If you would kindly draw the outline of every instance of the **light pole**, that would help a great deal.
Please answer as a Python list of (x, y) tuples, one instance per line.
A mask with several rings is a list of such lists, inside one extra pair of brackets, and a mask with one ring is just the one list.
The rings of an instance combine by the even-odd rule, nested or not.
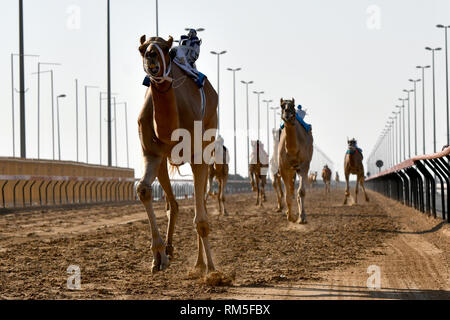
[(55, 124), (54, 115), (54, 82), (53, 71), (52, 69), (50, 70), (42, 71), (31, 73), (34, 74), (38, 74), (38, 76), (43, 73), (45, 73), (49, 72), (51, 76), (51, 99), (52, 117), (52, 144), (53, 160), (55, 160), (55, 138), (54, 133), (55, 135), (54, 122)]
[(267, 131), (267, 152), (270, 159), (270, 151), (269, 142), (270, 144), (269, 135), (269, 103), (273, 102), (273, 100), (269, 99), (271, 100), (264, 100), (262, 101), (266, 103), (266, 113)]
[(84, 86), (85, 92), (85, 126), (86, 144), (86, 163), (88, 163), (88, 115), (87, 96), (87, 92), (88, 88), (99, 88), (96, 86), (92, 86), (86, 85)]
[(225, 50), (220, 52), (213, 51), (209, 52), (212, 54), (217, 55), (217, 93), (218, 97), (217, 112), (217, 116), (218, 120), (217, 125), (217, 133), (219, 136), (220, 128), (220, 83), (220, 55), (222, 55), (226, 53), (227, 51)]
[(123, 104), (125, 108), (125, 118), (126, 142), (126, 146), (127, 164), (127, 168), (129, 168), (129, 154), (128, 137), (128, 133), (127, 110), (127, 102), (117, 102), (116, 105), (121, 105)]
[(438, 51), (442, 49), (440, 48), (433, 48), (427, 47), (424, 49), (431, 51), (432, 53), (432, 67), (433, 87), (433, 139), (434, 153), (436, 153), (436, 125), (435, 106), (435, 51)]
[(258, 99), (258, 123), (257, 121), (258, 125), (258, 143), (260, 139), (260, 95), (265, 93), (263, 92), (265, 91), (253, 91), (253, 93), (257, 95)]
[(248, 90), (248, 86), (254, 82), (252, 81), (245, 81), (241, 80), (241, 84), (242, 82), (246, 87), (246, 119), (247, 143), (247, 154), (248, 166), (249, 164), (249, 107)]
[(400, 123), (400, 119), (397, 123), (397, 115), (400, 115), (400, 111), (396, 112), (394, 111), (391, 113), (395, 115), (395, 126), (398, 130), (396, 142), (396, 151), (397, 149), (396, 156), (396, 163), (398, 164), (401, 160), (401, 136)]
[(415, 157), (418, 153), (417, 148), (417, 103), (416, 99), (417, 93), (417, 89), (416, 84), (422, 80), (420, 79), (410, 79), (408, 80), (414, 84), (414, 90), (413, 88), (414, 94), (414, 124), (415, 142)]
[[(14, 56), (20, 56), (20, 54), (11, 53), (11, 79), (12, 99), (12, 133), (13, 137), (12, 141), (13, 151), (13, 157), (15, 157), (15, 98), (14, 75)], [(27, 57), (39, 57), (39, 55), (25, 54), (22, 56)]]
[(116, 107), (116, 99), (114, 96), (113, 100), (114, 110), (114, 131), (115, 149), (115, 163), (116, 167), (118, 166), (117, 159), (118, 159), (117, 154), (117, 124)]
[(415, 90), (408, 90), (404, 89), (403, 91), (407, 93), (408, 97), (407, 96), (408, 106), (408, 158), (411, 158), (411, 148), (410, 133), (411, 135), (410, 128), (410, 93)]
[(41, 65), (48, 65), (57, 66), (61, 65), (60, 63), (44, 62), (38, 62), (37, 75), (37, 137), (38, 145), (37, 143), (38, 153), (38, 160), (40, 157), (40, 77), (41, 71), (40, 69)]
[(159, 36), (158, 23), (158, 0), (156, 0), (156, 34), (157, 38)]
[(405, 103), (406, 99), (400, 98), (399, 99), (401, 102), (402, 100), (402, 106), (395, 106), (401, 109), (399, 110), (404, 112), (401, 114), (402, 118), (402, 126), (403, 144), (403, 160), (406, 160), (406, 146), (405, 127)]
[(394, 117), (389, 117), (389, 121), (390, 120), (388, 123), (389, 125), (390, 139), (391, 143), (391, 147), (389, 151), (390, 152), (392, 156), (390, 160), (391, 164), (390, 163), (390, 167), (393, 167), (395, 162), (394, 155), (395, 157), (395, 151), (394, 147), (395, 145), (395, 141), (394, 130), (395, 132), (394, 125)]
[(66, 96), (65, 94), (62, 94), (58, 95), (56, 100), (57, 104), (57, 125), (58, 143), (58, 159), (60, 162), (61, 158), (61, 151), (60, 134), (60, 124), (59, 107), (59, 99), (61, 98), (65, 98)]
[(450, 145), (450, 130), (449, 125), (450, 127), (449, 120), (449, 116), (450, 118), (449, 111), (449, 85), (448, 64), (448, 56), (447, 35), (447, 29), (450, 28), (450, 25), (446, 26), (439, 24), (435, 27), (441, 28), (444, 28), (445, 32), (445, 52), (446, 72), (446, 108), (447, 136), (447, 145)]
[(110, 34), (110, 0), (108, 0), (107, 3), (107, 112), (108, 124), (107, 128), (108, 146), (108, 166), (112, 166), (112, 158), (111, 147), (112, 143), (111, 134), (111, 69)]
[(425, 139), (425, 95), (425, 77), (424, 79), (425, 73), (425, 69), (430, 68), (430, 65), (425, 65), (427, 66), (416, 66), (417, 69), (421, 69), (422, 73), (422, 109), (423, 115), (422, 119), (423, 133), (423, 152), (424, 156), (426, 154)]
[(19, 62), (20, 84), (19, 82), (20, 90), (20, 115), (20, 138), (21, 158), (26, 158), (26, 130), (25, 119), (26, 121), (25, 112), (25, 76), (24, 53), (24, 35), (23, 12), (23, 0), (19, 0)]
[(235, 74), (236, 72), (241, 70), (241, 68), (234, 68), (236, 69), (231, 68), (227, 68), (227, 70), (232, 72), (233, 74), (233, 115), (234, 135), (234, 175), (238, 174), (237, 173), (237, 166), (236, 145), (236, 99), (235, 80)]

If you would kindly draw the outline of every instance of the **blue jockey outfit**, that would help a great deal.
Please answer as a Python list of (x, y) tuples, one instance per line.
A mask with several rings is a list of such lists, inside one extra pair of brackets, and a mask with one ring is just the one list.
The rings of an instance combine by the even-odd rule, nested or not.
[[(311, 129), (311, 125), (306, 123), (303, 119), (299, 114), (301, 112), (303, 112), (303, 114), (307, 114), (302, 110), (302, 106), (300, 105), (297, 106), (296, 118), (298, 122), (302, 125), (307, 132), (309, 132)], [(285, 125), (284, 126), (284, 121), (283, 121), (280, 126), (280, 130), (282, 130), (283, 129)]]

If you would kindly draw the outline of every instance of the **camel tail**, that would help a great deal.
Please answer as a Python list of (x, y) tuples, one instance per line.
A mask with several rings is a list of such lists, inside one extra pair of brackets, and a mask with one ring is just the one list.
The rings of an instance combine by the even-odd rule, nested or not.
[(192, 177), (192, 175), (185, 175), (181, 174), (179, 167), (182, 165), (175, 165), (168, 162), (168, 172), (170, 177), (171, 177), (172, 179), (176, 172), (177, 172), (179, 176), (184, 177)]

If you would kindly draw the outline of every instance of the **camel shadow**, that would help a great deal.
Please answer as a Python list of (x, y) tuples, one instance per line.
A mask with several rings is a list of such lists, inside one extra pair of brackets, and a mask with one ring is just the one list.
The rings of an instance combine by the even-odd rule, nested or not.
[[(367, 287), (355, 286), (345, 286), (341, 285), (335, 286), (331, 286), (324, 284), (305, 283), (305, 287), (299, 287), (295, 288), (289, 287), (282, 287), (258, 286), (259, 290), (261, 288), (270, 289), (270, 293), (264, 294), (261, 294), (269, 296), (273, 299), (273, 297), (297, 299), (301, 298), (306, 299), (318, 298), (319, 299), (340, 299), (344, 298), (355, 299), (387, 299), (391, 300), (432, 299), (446, 300), (450, 299), (450, 291), (440, 290), (416, 289), (383, 288), (379, 289), (368, 289)], [(273, 290), (290, 290), (289, 294), (281, 292), (277, 293)], [(260, 291), (254, 294), (260, 296)], [(252, 293), (247, 294), (252, 295)]]

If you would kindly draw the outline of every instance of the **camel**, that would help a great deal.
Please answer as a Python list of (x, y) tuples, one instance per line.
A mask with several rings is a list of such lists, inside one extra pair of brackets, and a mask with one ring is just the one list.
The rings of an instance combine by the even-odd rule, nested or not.
[(223, 215), (227, 215), (227, 213), (224, 202), (225, 202), (225, 189), (228, 177), (229, 169), (229, 154), (227, 148), (223, 145), (224, 139), (220, 135), (215, 141), (215, 147), (213, 155), (214, 159), (214, 163), (209, 165), (208, 178), (208, 192), (206, 195), (206, 199), (209, 195), (213, 195), (212, 189), (213, 179), (215, 178), (218, 183), (218, 191), (217, 195), (219, 207), (219, 212)]
[(357, 198), (358, 194), (359, 184), (360, 183), (364, 193), (365, 199), (368, 203), (369, 199), (365, 191), (364, 182), (364, 175), (363, 156), (361, 150), (357, 146), (357, 142), (354, 138), (350, 140), (347, 140), (348, 144), (348, 149), (345, 156), (344, 163), (344, 169), (346, 184), (344, 203), (344, 205), (347, 204), (347, 200), (350, 195), (349, 188), (349, 175), (353, 174), (357, 175), (355, 191), (355, 203), (357, 203)]
[(281, 182), (281, 177), (279, 173), (278, 158), (278, 147), (279, 143), (280, 131), (276, 128), (272, 129), (273, 139), (273, 151), (272, 156), (270, 160), (270, 175), (272, 182), (273, 187), (276, 193), (277, 199), (277, 206), (276, 211), (281, 212), (283, 208), (282, 199), (284, 195)]
[(249, 173), (251, 181), (252, 190), (257, 192), (257, 196), (256, 205), (263, 206), (262, 202), (266, 201), (265, 190), (266, 178), (268, 167), (268, 156), (264, 149), (263, 143), (259, 140), (252, 140), (251, 145), (252, 151), (250, 156)]
[(315, 183), (316, 185), (317, 175), (318, 175), (317, 172), (311, 172), (308, 177), (308, 183), (311, 188), (314, 188)]
[(332, 173), (326, 163), (322, 170), (322, 177), (325, 187), (325, 194), (330, 193), (330, 189), (331, 177)]
[(340, 186), (339, 185), (339, 183), (340, 181), (338, 172), (336, 170), (335, 177), (336, 187)]
[[(174, 39), (170, 36), (167, 41), (160, 37), (152, 37), (147, 40), (145, 35), (140, 38), (139, 50), (143, 60), (144, 69), (150, 79), (150, 85), (145, 95), (144, 103), (138, 118), (138, 126), (144, 162), (144, 175), (137, 184), (136, 191), (140, 200), (143, 204), (147, 213), (151, 229), (152, 241), (151, 247), (153, 255), (152, 272), (163, 270), (169, 266), (169, 257), (173, 258), (173, 248), (172, 241), (176, 219), (178, 214), (178, 208), (171, 188), (167, 165), (167, 161), (174, 165), (179, 165), (189, 162), (193, 171), (195, 209), (194, 224), (197, 232), (198, 248), (198, 253), (195, 266), (196, 270), (210, 272), (215, 270), (208, 237), (210, 230), (207, 215), (205, 199), (209, 159), (203, 160), (204, 152), (210, 141), (204, 141), (207, 132), (213, 145), (217, 127), (217, 111), (218, 95), (207, 78), (204, 83), (204, 90), (205, 104), (203, 109), (201, 95), (195, 82), (184, 73), (170, 58), (169, 52)], [(165, 243), (162, 239), (157, 224), (152, 202), (152, 183), (157, 177), (170, 203), (170, 212)], [(180, 148), (180, 140), (192, 148)], [(205, 264), (203, 251), (207, 257)]]
[(294, 178), (297, 173), (299, 180), (299, 186), (297, 192), (297, 203), (299, 212), (297, 221), (300, 223), (306, 223), (306, 214), (304, 206), (305, 186), (310, 165), (313, 153), (313, 142), (312, 129), (306, 130), (296, 118), (295, 103), (294, 97), (292, 100), (280, 100), (280, 104), (282, 109), (282, 113), (281, 117), (284, 122), (285, 126), (281, 133), (278, 150), (279, 158), (279, 170), (285, 186), (285, 200), (287, 207), (287, 220), (293, 222), (297, 220), (292, 216), (292, 202), (294, 199)]

